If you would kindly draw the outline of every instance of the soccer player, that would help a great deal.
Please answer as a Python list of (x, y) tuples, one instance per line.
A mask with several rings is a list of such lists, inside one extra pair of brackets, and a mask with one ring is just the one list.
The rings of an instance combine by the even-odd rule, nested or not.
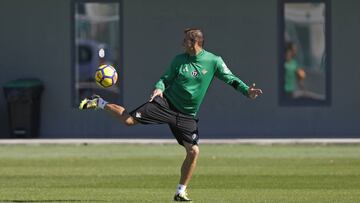
[(232, 73), (225, 64), (221, 57), (215, 55), (203, 49), (204, 41), (204, 37), (202, 31), (196, 28), (185, 29), (185, 35), (183, 43), (185, 53), (176, 56), (173, 60), (170, 66), (155, 85), (155, 88), (150, 97), (150, 100), (136, 109), (128, 113), (124, 107), (115, 104), (109, 103), (97, 95), (83, 100), (80, 104), (79, 109), (104, 109), (112, 114), (127, 126), (135, 125), (139, 123), (144, 124), (168, 124), (178, 143), (184, 147), (186, 151), (186, 157), (181, 167), (181, 174), (179, 183), (174, 198), (175, 201), (191, 201), (186, 192), (187, 187), (194, 171), (199, 154), (199, 148), (198, 143), (199, 137), (196, 117), (197, 113), (209, 86), (213, 80), (214, 76), (222, 80), (249, 98), (254, 99), (262, 94), (262, 90), (255, 88), (255, 83), (250, 87), (234, 75)]
[[(299, 67), (296, 59), (295, 58), (297, 51), (296, 45), (292, 42), (287, 42), (285, 48), (285, 61), (284, 65), (285, 69), (284, 80), (284, 86), (285, 94), (287, 99), (294, 99), (295, 97), (295, 92), (298, 86), (299, 89), (303, 90), (305, 89), (304, 82), (305, 77), (305, 73), (304, 69)], [(303, 77), (299, 77), (301, 72)]]

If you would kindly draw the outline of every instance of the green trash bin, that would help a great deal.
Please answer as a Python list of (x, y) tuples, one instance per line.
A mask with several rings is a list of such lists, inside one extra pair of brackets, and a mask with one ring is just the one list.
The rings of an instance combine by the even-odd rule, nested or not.
[(44, 88), (42, 81), (35, 79), (18, 79), (6, 83), (3, 87), (8, 106), (8, 110), (10, 129), (10, 136), (13, 138), (31, 138), (35, 137), (39, 135), (40, 121), (40, 106), (41, 94)]

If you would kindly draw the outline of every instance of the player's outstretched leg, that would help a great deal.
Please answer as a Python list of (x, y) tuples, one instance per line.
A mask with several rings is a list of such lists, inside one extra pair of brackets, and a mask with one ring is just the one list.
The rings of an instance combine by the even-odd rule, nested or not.
[(175, 202), (176, 201), (193, 201), (187, 197), (187, 195), (186, 188), (191, 178), (196, 166), (197, 159), (199, 155), (199, 149), (198, 145), (194, 145), (189, 143), (184, 142), (184, 146), (187, 154), (181, 168), (181, 175), (177, 191), (174, 197)]
[(120, 106), (115, 104), (107, 103), (104, 108), (106, 110), (110, 113), (116, 117), (123, 123), (128, 126), (132, 126), (139, 123), (132, 117), (132, 116), (128, 114), (124, 107)]
[(101, 97), (97, 95), (94, 95), (89, 98), (84, 98), (86, 99), (82, 100), (78, 108), (82, 110), (87, 109), (104, 109), (116, 117), (123, 123), (128, 126), (130, 126), (134, 125), (138, 123), (134, 118), (127, 113), (124, 107), (114, 104), (109, 103), (101, 98)]

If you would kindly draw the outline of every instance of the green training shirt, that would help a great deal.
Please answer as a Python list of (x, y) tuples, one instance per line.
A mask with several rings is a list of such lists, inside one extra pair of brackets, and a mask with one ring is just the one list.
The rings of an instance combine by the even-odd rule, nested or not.
[(285, 87), (285, 92), (290, 93), (294, 91), (295, 91), (296, 87), (296, 83), (297, 79), (296, 76), (296, 72), (298, 68), (298, 65), (295, 59), (293, 59), (284, 63), (286, 64), (284, 65), (285, 69), (285, 84), (284, 89)]
[(190, 56), (187, 52), (176, 56), (171, 63), (171, 65), (162, 76), (155, 86), (155, 88), (162, 90), (166, 98), (174, 105), (176, 109), (185, 114), (196, 116), (196, 115), (214, 76), (222, 80), (247, 96), (249, 87), (242, 81), (234, 75), (232, 73), (227, 67), (222, 58), (204, 50), (204, 49), (195, 56)]

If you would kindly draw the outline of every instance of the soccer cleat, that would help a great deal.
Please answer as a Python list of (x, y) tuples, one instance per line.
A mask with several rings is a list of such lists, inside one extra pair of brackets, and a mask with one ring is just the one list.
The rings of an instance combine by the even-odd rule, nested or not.
[(99, 107), (98, 108), (98, 103), (100, 96), (96, 95), (91, 96), (90, 98), (86, 98), (82, 100), (79, 106), (80, 111), (81, 110), (88, 109), (98, 109)]
[(193, 201), (187, 197), (187, 192), (183, 192), (185, 193), (180, 193), (175, 195), (174, 197), (174, 201), (179, 201), (186, 202)]

